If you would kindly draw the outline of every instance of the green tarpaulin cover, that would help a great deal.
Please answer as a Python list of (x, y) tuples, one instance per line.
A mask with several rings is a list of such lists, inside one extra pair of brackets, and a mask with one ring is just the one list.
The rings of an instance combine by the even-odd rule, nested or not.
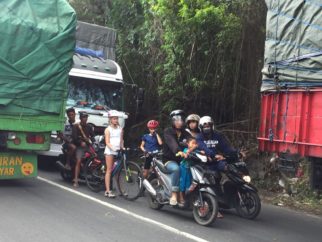
[(265, 55), (265, 65), (263, 71), (262, 91), (274, 89), (278, 86), (283, 88), (302, 87), (322, 87), (322, 0), (266, 0), (266, 4), (268, 8), (266, 30)]
[(72, 58), (75, 46), (76, 17), (75, 13), (66, 0), (0, 0), (0, 130), (41, 131), (48, 131), (61, 129), (64, 119), (64, 106), (66, 99), (68, 76), (72, 63)]

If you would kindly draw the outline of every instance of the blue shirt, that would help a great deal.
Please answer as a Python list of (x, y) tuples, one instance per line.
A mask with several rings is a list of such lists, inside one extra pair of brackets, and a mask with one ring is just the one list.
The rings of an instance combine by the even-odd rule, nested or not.
[(144, 141), (144, 149), (148, 152), (152, 152), (158, 150), (160, 150), (160, 145), (158, 143), (157, 137), (155, 133), (153, 136), (149, 134), (145, 134), (144, 136), (143, 134), (142, 141)]

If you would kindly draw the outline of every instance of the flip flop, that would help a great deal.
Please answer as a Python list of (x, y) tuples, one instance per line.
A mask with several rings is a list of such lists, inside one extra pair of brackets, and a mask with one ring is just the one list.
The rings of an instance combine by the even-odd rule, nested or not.
[(185, 206), (185, 202), (179, 202), (178, 205), (180, 208), (184, 208)]
[(223, 219), (224, 217), (222, 213), (218, 212), (217, 217), (219, 219)]
[(178, 204), (176, 199), (170, 199), (169, 204), (172, 206), (176, 206)]

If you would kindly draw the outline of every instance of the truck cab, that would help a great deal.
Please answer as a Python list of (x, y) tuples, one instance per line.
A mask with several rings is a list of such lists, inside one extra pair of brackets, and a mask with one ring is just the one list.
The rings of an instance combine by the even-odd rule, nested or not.
[[(119, 110), (123, 110), (123, 78), (120, 66), (115, 61), (98, 57), (76, 53), (73, 55), (73, 66), (69, 74), (68, 91), (66, 109), (73, 107), (76, 112), (76, 122), (79, 122), (79, 113), (85, 111), (89, 114), (88, 123), (93, 126), (95, 134), (99, 135), (103, 134), (105, 129), (108, 125), (108, 110), (116, 110), (120, 111), (121, 116), (119, 120), (121, 126), (124, 127), (127, 114)], [(39, 155), (50, 156), (57, 157), (63, 152), (61, 151), (62, 141), (57, 136), (57, 132), (53, 130), (51, 137), (51, 143), (49, 151), (42, 151), (38, 152)]]

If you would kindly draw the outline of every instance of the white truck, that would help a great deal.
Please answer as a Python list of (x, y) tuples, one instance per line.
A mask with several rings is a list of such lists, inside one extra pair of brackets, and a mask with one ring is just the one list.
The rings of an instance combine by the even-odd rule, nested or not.
[[(89, 114), (88, 123), (92, 125), (96, 134), (103, 134), (104, 131), (108, 124), (108, 110), (118, 110), (121, 115), (119, 121), (121, 126), (124, 126), (127, 115), (122, 111), (124, 106), (123, 95), (123, 78), (120, 66), (115, 61), (103, 57), (109, 57), (114, 58), (114, 45), (115, 37), (113, 38), (115, 31), (105, 27), (79, 22), (77, 32), (82, 34), (76, 35), (77, 45), (83, 47), (98, 48), (102, 47), (102, 56), (95, 56), (97, 53), (93, 55), (75, 52), (73, 59), (73, 67), (69, 73), (68, 94), (66, 108), (74, 107), (76, 114), (76, 122), (78, 122), (79, 112), (85, 111)], [(57, 136), (57, 132), (52, 131), (50, 151), (46, 151), (38, 152), (38, 155), (57, 157), (63, 152), (61, 151), (62, 141)], [(84, 44), (84, 36), (88, 42)], [(105, 43), (109, 44), (104, 46)]]

